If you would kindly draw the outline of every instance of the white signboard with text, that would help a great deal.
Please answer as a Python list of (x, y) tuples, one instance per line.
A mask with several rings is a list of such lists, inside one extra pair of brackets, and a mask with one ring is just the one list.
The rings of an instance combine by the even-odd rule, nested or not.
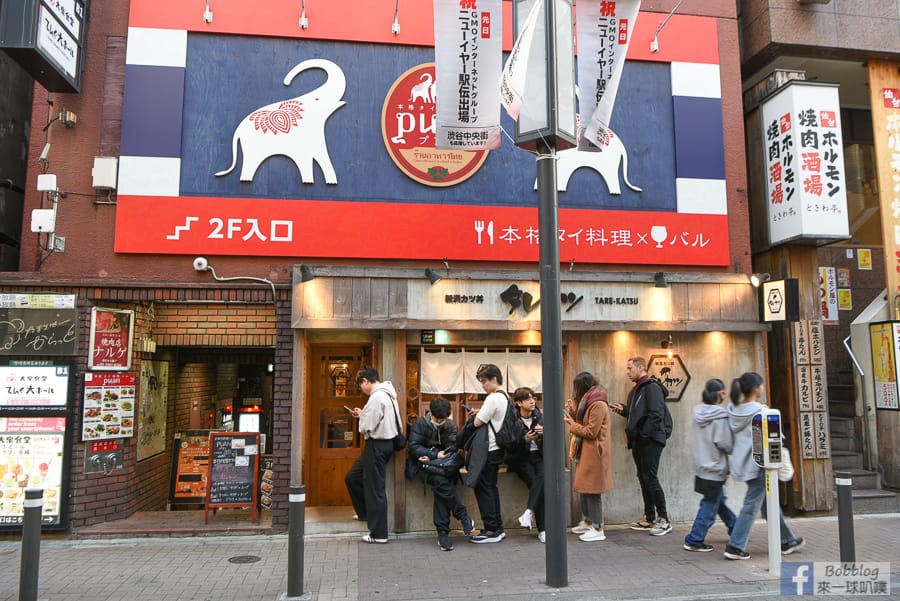
[(838, 89), (836, 85), (794, 80), (764, 102), (761, 109), (764, 162), (766, 170), (769, 240), (772, 245), (803, 239), (841, 239), (849, 237), (849, 230), (844, 160)]

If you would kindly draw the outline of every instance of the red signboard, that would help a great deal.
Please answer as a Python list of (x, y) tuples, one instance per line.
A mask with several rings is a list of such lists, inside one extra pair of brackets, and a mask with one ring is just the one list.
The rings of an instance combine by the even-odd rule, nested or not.
[[(539, 253), (538, 212), (533, 208), (326, 201), (296, 203), (270, 199), (134, 197), (127, 205), (119, 205), (117, 230), (140, 224), (141, 235), (119, 236), (115, 251), (139, 253), (156, 252), (204, 253), (220, 255), (321, 256), (370, 257), (372, 240), (365, 236), (336, 236), (328, 224), (339, 224), (343, 231), (392, 232), (378, 238), (378, 255), (388, 258), (416, 257), (438, 259), (448, 256), (469, 260), (537, 261)], [(631, 211), (598, 211), (583, 209), (560, 209), (560, 254), (566, 260), (597, 263), (638, 263), (696, 265), (725, 265), (728, 261), (728, 216)], [(395, 220), (398, 213), (425, 232), (434, 227), (434, 235), (419, 236), (396, 235)], [(255, 216), (242, 219), (238, 215)]]
[(134, 311), (128, 310), (102, 309), (96, 307), (92, 309), (90, 339), (89, 368), (93, 370), (128, 370), (131, 365), (131, 352)]

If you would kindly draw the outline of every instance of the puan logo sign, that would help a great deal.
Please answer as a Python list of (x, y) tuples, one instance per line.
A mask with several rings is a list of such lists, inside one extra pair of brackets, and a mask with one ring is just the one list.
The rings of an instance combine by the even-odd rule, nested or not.
[(304, 95), (276, 102), (254, 110), (236, 126), (232, 142), (232, 163), (227, 169), (216, 173), (217, 178), (228, 174), (237, 166), (239, 145), (243, 154), (243, 161), (239, 181), (250, 182), (261, 164), (271, 156), (282, 155), (292, 160), (298, 169), (303, 183), (315, 183), (313, 163), (318, 164), (324, 174), (326, 184), (338, 184), (337, 176), (326, 146), (325, 125), (329, 117), (337, 110), (346, 104), (342, 99), (346, 86), (346, 79), (342, 70), (333, 62), (323, 59), (311, 59), (299, 63), (284, 77), (283, 84), (288, 87), (298, 74), (307, 69), (323, 69), (327, 75), (326, 81), (320, 86)]
[(488, 151), (441, 150), (435, 148), (435, 129), (437, 95), (434, 63), (425, 63), (412, 68), (401, 75), (390, 88), (383, 104), (381, 124), (384, 143), (390, 157), (397, 167), (410, 178), (424, 185), (435, 187), (444, 187), (458, 184), (472, 177), (486, 160)]

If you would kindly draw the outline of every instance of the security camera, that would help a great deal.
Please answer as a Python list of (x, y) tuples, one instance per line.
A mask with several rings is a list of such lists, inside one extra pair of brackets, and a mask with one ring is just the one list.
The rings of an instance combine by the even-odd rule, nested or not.
[(205, 271), (209, 268), (209, 264), (206, 258), (202, 257), (196, 257), (193, 262), (193, 267), (196, 271), (201, 272)]

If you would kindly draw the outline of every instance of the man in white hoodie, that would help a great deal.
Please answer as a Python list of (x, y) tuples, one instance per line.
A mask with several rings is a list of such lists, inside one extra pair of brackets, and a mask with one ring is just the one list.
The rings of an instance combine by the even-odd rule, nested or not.
[(374, 544), (386, 544), (388, 540), (387, 497), (385, 487), (386, 465), (394, 453), (393, 439), (400, 433), (401, 424), (395, 389), (390, 381), (381, 382), (377, 369), (365, 366), (357, 373), (357, 385), (368, 399), (363, 409), (355, 408), (350, 411), (359, 421), (358, 431), (366, 438), (364, 450), (345, 476), (345, 482), (358, 519), (367, 521), (370, 533), (360, 538), (363, 542)]

